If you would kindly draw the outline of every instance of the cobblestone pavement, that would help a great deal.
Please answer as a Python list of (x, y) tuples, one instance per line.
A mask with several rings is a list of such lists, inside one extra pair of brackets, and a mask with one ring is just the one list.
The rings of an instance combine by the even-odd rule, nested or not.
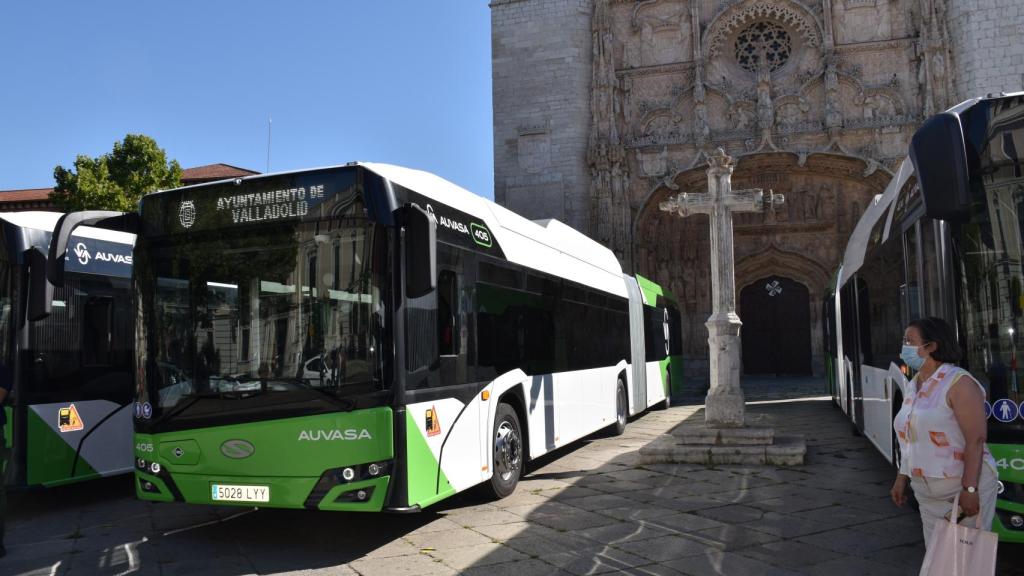
[[(828, 399), (752, 403), (747, 416), (785, 432), (806, 434), (809, 450), (806, 466), (794, 469), (725, 467), (711, 469), (690, 465), (636, 465), (636, 450), (683, 419), (704, 417), (700, 406), (684, 406), (649, 413), (631, 422), (623, 437), (587, 439), (537, 463), (510, 498), (492, 503), (472, 494), (461, 495), (420, 514), (401, 516), (242, 509), (143, 503), (126, 496), (131, 482), (119, 479), (15, 496), (8, 531), (8, 557), (0, 561), (0, 574), (81, 575), (305, 574), (326, 575), (506, 575), (597, 574), (858, 575), (914, 575), (923, 555), (919, 517), (909, 509), (897, 509), (887, 498), (894, 472), (864, 438), (851, 436), (849, 425)], [(1003, 546), (1000, 555), (1008, 558), (1021, 550)], [(1008, 561), (1001, 574), (1012, 574)]]

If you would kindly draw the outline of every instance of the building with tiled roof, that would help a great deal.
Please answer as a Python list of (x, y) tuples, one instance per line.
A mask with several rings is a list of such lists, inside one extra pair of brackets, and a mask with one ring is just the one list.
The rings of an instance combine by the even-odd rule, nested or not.
[[(0, 190), (0, 212), (26, 211), (30, 210), (43, 211), (59, 211), (50, 198), (54, 188), (44, 188), (5, 190)], [(191, 185), (225, 179), (249, 176), (259, 174), (259, 172), (221, 163), (183, 169), (181, 180), (183, 186)]]
[(185, 186), (232, 178), (237, 178), (259, 174), (259, 172), (221, 163), (206, 165), (182, 170), (181, 183)]
[(0, 191), (0, 212), (27, 211), (50, 211), (55, 210), (49, 196), (54, 188), (35, 188), (33, 189), (23, 189)]

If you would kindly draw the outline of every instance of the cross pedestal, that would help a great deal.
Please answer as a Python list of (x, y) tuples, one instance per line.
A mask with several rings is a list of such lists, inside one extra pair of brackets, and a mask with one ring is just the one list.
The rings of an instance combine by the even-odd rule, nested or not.
[[(735, 311), (735, 287), (732, 213), (737, 212), (759, 212), (783, 203), (785, 197), (758, 189), (732, 191), (731, 180), (734, 163), (721, 147), (709, 156), (708, 193), (682, 193), (661, 203), (660, 210), (686, 217), (696, 214), (707, 214), (710, 219), (713, 312), (706, 323), (709, 334), (710, 386), (705, 405), (705, 428), (697, 429), (690, 425), (672, 432), (675, 439), (663, 440), (661, 444), (680, 445), (687, 456), (674, 459), (656, 459), (651, 461), (675, 461), (721, 463), (796, 463), (792, 456), (798, 451), (801, 464), (804, 449), (785, 449), (788, 458), (764, 460), (774, 444), (774, 431), (769, 428), (746, 428), (744, 398), (740, 383), (741, 350), (740, 343), (741, 320)], [(727, 458), (716, 460), (711, 456), (717, 452), (727, 454)], [(642, 456), (655, 445), (657, 441), (640, 452)], [(741, 454), (738, 461), (732, 460), (738, 451), (752, 457)]]

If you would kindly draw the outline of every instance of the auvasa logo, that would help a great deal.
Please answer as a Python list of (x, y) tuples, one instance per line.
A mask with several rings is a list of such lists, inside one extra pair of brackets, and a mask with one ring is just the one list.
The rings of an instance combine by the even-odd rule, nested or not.
[(321, 429), (315, 430), (301, 430), (297, 441), (313, 441), (354, 440), (372, 439), (371, 434), (365, 429), (346, 429), (342, 430), (338, 429), (325, 430)]
[(79, 263), (84, 266), (87, 265), (90, 259), (90, 255), (87, 247), (83, 242), (78, 242), (74, 250), (74, 253), (78, 259)]
[(83, 242), (78, 242), (73, 252), (81, 265), (86, 266), (93, 258), (99, 262), (110, 262), (129, 265), (132, 265), (132, 256), (112, 253), (108, 252), (97, 251), (91, 255), (88, 247)]

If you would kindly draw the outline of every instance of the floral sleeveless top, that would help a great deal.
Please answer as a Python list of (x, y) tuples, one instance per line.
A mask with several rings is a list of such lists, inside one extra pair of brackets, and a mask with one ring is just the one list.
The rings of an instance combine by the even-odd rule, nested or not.
[[(916, 477), (945, 478), (957, 478), (963, 476), (964, 464), (965, 439), (952, 409), (947, 400), (947, 392), (960, 378), (965, 377), (979, 386), (984, 394), (984, 389), (966, 370), (950, 364), (942, 364), (929, 379), (919, 386), (916, 377), (908, 383), (903, 404), (894, 421), (893, 427), (897, 435), (902, 456), (899, 466), (901, 472)], [(996, 471), (995, 462), (986, 445), (982, 462)]]

